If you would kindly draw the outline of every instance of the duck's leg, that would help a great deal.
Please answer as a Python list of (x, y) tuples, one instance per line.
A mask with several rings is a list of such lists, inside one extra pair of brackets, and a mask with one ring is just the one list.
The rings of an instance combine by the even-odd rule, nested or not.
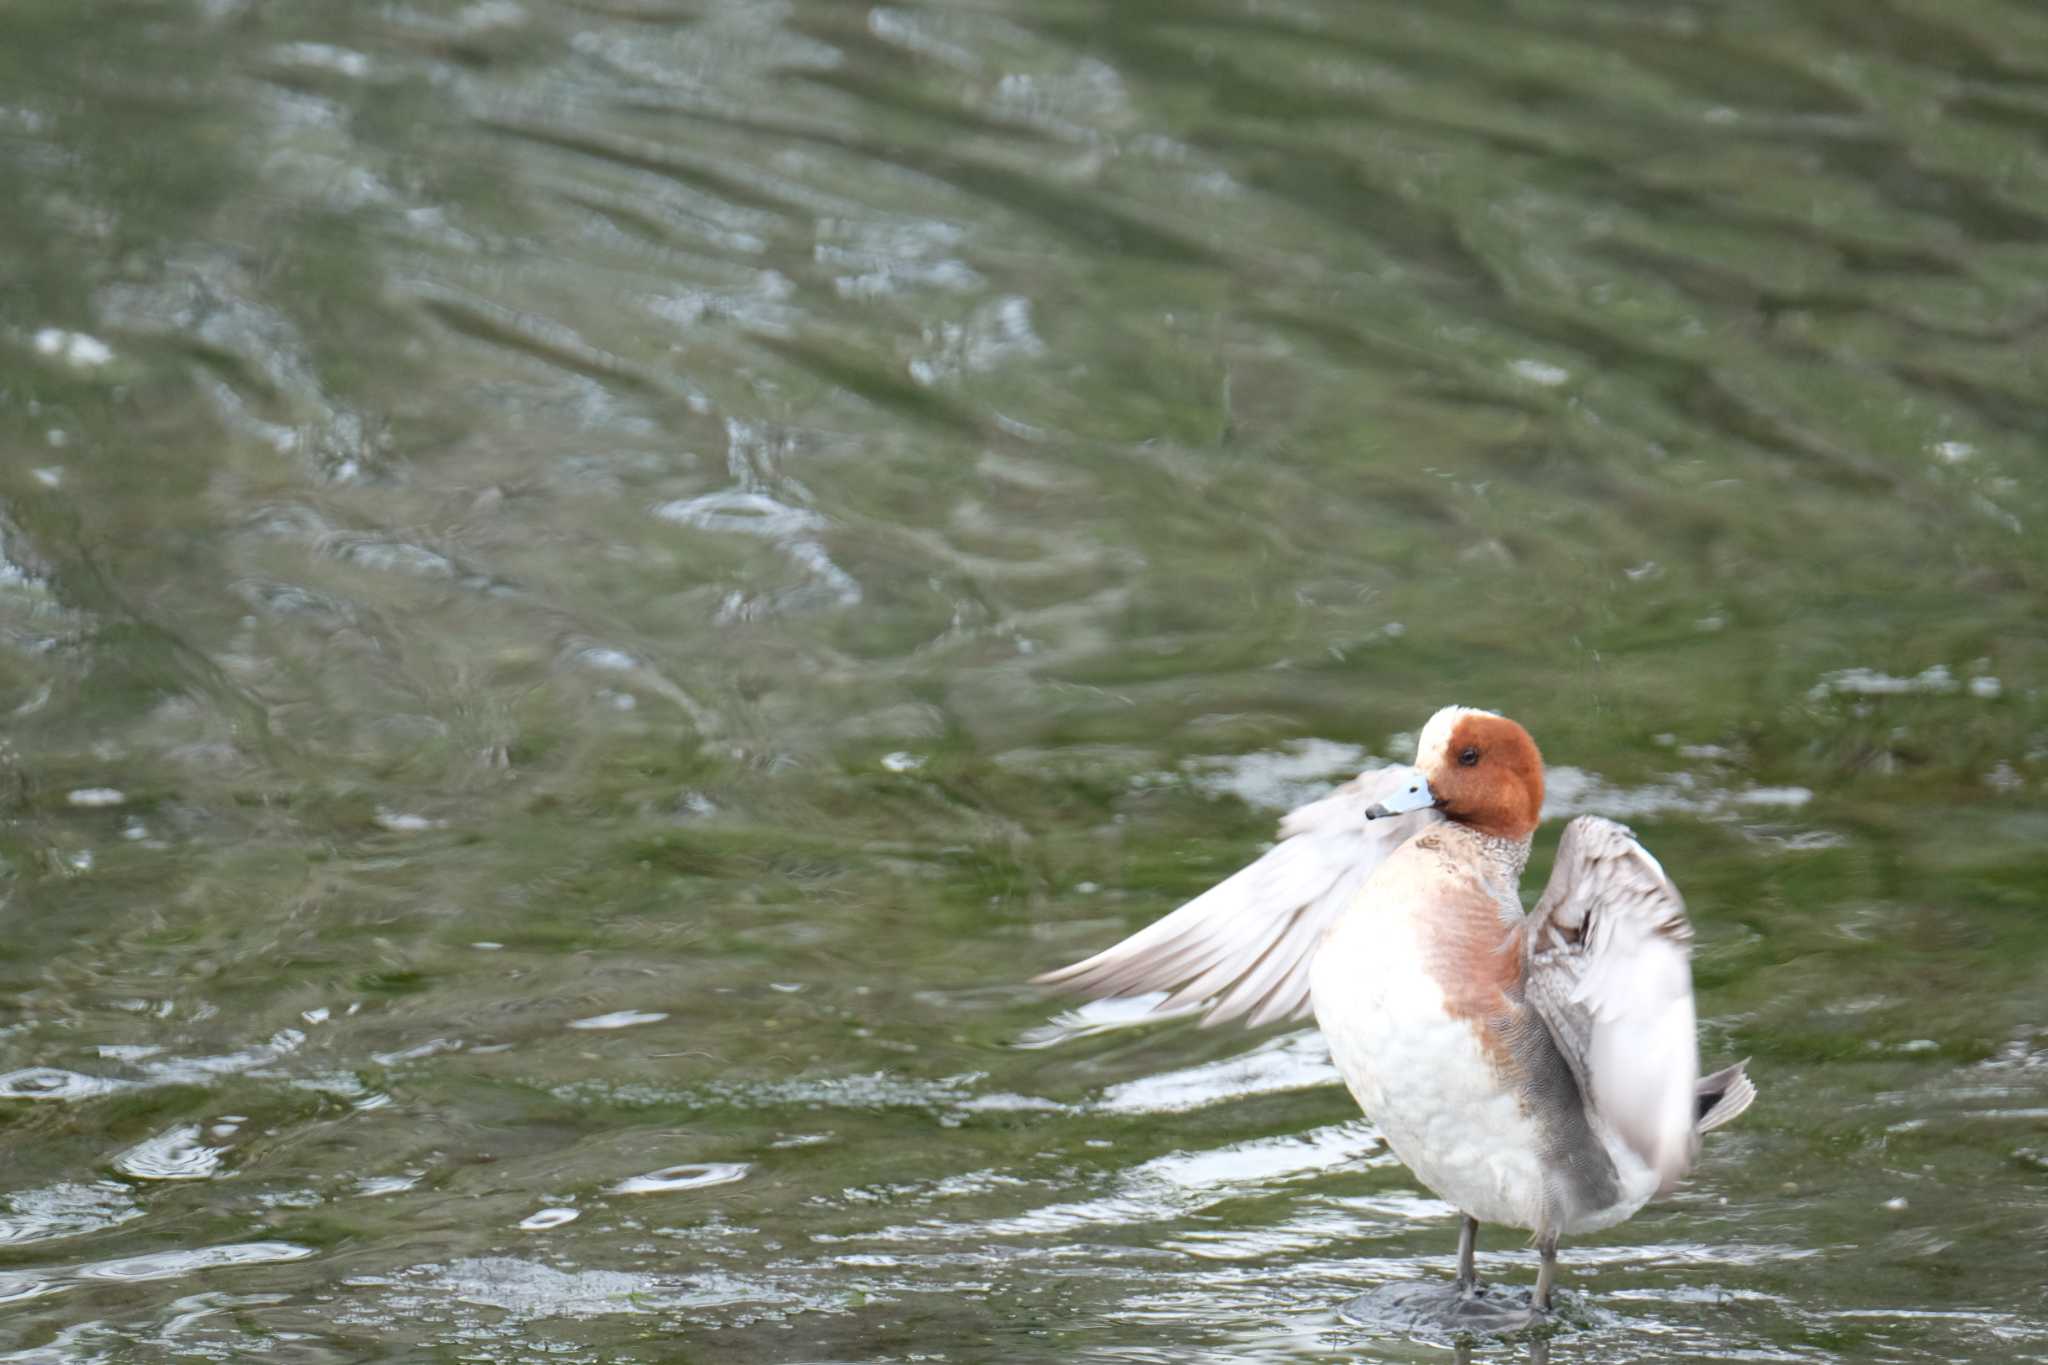
[(1540, 1314), (1548, 1314), (1554, 1305), (1552, 1292), (1556, 1273), (1557, 1237), (1554, 1233), (1539, 1241), (1541, 1260), (1538, 1278), (1531, 1298), (1531, 1311)]
[(1478, 1285), (1475, 1267), (1476, 1242), (1480, 1223), (1469, 1215), (1463, 1215), (1461, 1225), (1458, 1256), (1457, 1285), (1461, 1294), (1468, 1296), (1476, 1292)]
[[(1451, 1286), (1439, 1280), (1385, 1284), (1346, 1303), (1340, 1311), (1350, 1321), (1404, 1329), (1423, 1328), (1439, 1332), (1492, 1334), (1518, 1331), (1544, 1318), (1533, 1302), (1499, 1288), (1480, 1285), (1475, 1264), (1479, 1220), (1461, 1214), (1457, 1277)], [(1555, 1240), (1543, 1244), (1554, 1252)]]

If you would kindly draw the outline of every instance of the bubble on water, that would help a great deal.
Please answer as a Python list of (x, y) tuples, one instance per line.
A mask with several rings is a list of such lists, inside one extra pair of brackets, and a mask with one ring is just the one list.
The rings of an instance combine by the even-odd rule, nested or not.
[(72, 789), (66, 796), (70, 805), (84, 807), (103, 807), (121, 804), (127, 799), (124, 793), (118, 789), (106, 787)]

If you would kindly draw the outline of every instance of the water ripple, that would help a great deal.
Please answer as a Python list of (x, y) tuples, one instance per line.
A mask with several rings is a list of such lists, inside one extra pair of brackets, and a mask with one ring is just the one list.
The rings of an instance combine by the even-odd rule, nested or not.
[(800, 1295), (789, 1290), (710, 1270), (686, 1280), (660, 1275), (597, 1269), (566, 1271), (520, 1257), (488, 1256), (418, 1267), (374, 1286), (384, 1291), (378, 1304), (344, 1308), (341, 1322), (383, 1329), (396, 1320), (445, 1319), (454, 1305), (482, 1307), (503, 1315), (503, 1321), (515, 1324), (547, 1319), (587, 1319), (623, 1314), (645, 1314), (670, 1309), (745, 1303), (800, 1303)]
[(264, 1241), (169, 1251), (110, 1260), (79, 1266), (69, 1273), (82, 1280), (136, 1282), (170, 1278), (204, 1270), (250, 1265), (279, 1264), (306, 1259), (316, 1254), (312, 1248), (281, 1241)]
[[(1304, 0), (837, 5), (821, 0), (480, 0), (362, 7), (153, 0), (150, 24), (76, 22), (31, 4), (0, 47), (0, 248), (36, 297), (0, 335), (12, 459), (0, 470), (0, 765), (9, 994), (0, 1095), (14, 1129), (0, 1246), (92, 1262), (0, 1271), (17, 1359), (658, 1355), (665, 1340), (740, 1359), (902, 1354), (1297, 1360), (1436, 1352), (1336, 1327), (1330, 1305), (1391, 1274), (1448, 1274), (1454, 1221), (1377, 1147), (1310, 1034), (1103, 1036), (1132, 1006), (1090, 1004), (1004, 1049), (1041, 1011), (1020, 978), (1224, 871), (1261, 821), (1364, 766), (1443, 692), (1550, 713), (1551, 811), (1643, 817), (1699, 907), (1702, 1004), (1790, 1097), (1716, 1143), (1684, 1192), (1566, 1260), (1573, 1296), (1625, 1308), (1557, 1347), (1587, 1360), (2010, 1360), (2048, 1341), (2026, 1250), (2039, 1238), (2044, 1088), (2032, 906), (2048, 752), (2041, 730), (2042, 345), (2048, 314), (2048, 28), (2026, 3), (1593, 6)], [(243, 1264), (277, 1299), (130, 1283)], [(246, 1215), (277, 1240), (166, 1253), (195, 1223)], [(1520, 1276), (1531, 1253), (1489, 1234), (1488, 1273)], [(305, 1248), (342, 1236), (349, 1280)]]
[(567, 1028), (590, 1031), (610, 1031), (662, 1022), (669, 1017), (666, 1013), (657, 1011), (622, 1010), (602, 1015), (586, 1017), (570, 1021)]
[(1310, 1028), (1274, 1039), (1237, 1056), (1185, 1069), (1117, 1083), (1105, 1090), (1098, 1104), (1103, 1111), (1134, 1114), (1180, 1112), (1230, 1100), (1342, 1082), (1329, 1058), (1327, 1045), (1319, 1032)]
[(0, 1074), (0, 1098), (40, 1100), (78, 1101), (96, 1098), (124, 1088), (131, 1083), (106, 1078), (94, 1077), (52, 1067), (36, 1067)]
[(78, 1235), (120, 1225), (143, 1215), (127, 1187), (107, 1181), (91, 1184), (65, 1183), (0, 1196), (0, 1245), (30, 1242)]
[(624, 1194), (665, 1193), (732, 1183), (745, 1178), (751, 1168), (747, 1163), (705, 1163), (672, 1166), (643, 1175), (628, 1178), (613, 1187), (613, 1193)]
[(200, 1128), (196, 1125), (181, 1125), (142, 1142), (115, 1158), (114, 1167), (121, 1172), (141, 1180), (164, 1181), (208, 1179), (218, 1174), (228, 1149), (224, 1147), (209, 1147), (200, 1142)]
[(580, 1218), (580, 1210), (566, 1207), (552, 1207), (537, 1211), (521, 1220), (517, 1225), (521, 1230), (532, 1231), (546, 1230), (566, 1225)]

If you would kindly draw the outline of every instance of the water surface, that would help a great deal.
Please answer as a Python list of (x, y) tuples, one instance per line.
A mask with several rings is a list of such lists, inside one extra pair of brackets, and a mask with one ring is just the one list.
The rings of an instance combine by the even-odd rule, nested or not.
[[(1510, 710), (1546, 747), (1555, 815), (1590, 809), (1631, 820), (1689, 895), (1708, 1057), (1750, 1056), (1765, 1095), (1677, 1196), (1567, 1251), (1561, 1361), (2048, 1359), (2048, 919), (2047, 542), (2048, 20), (2029, 5), (1051, 0), (922, 6), (626, 0), (337, 5), (20, 0), (0, 27), (0, 1042), (0, 1360), (1444, 1360), (1445, 1349), (1343, 1325), (1336, 1304), (1390, 1278), (1449, 1274), (1456, 1230), (1334, 1084), (1314, 1032), (1060, 1027), (1025, 977), (1108, 944), (1258, 853), (1279, 809), (1387, 757), (1444, 701)], [(1482, 1271), (1525, 1280), (1534, 1256), (1497, 1234)]]

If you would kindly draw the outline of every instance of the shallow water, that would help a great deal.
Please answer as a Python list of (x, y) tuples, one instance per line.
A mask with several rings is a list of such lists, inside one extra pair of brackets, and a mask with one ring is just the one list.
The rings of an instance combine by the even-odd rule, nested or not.
[[(1278, 809), (1407, 746), (1438, 703), (1493, 704), (1528, 722), (1553, 762), (1552, 808), (1630, 819), (1689, 895), (1708, 1058), (1750, 1055), (1764, 1095), (1676, 1197), (1567, 1250), (1557, 1361), (2048, 1359), (2048, 762), (2043, 321), (2048, 318), (2048, 18), (2024, 4), (993, 3), (931, 6), (588, 0), (350, 5), (22, 0), (0, 16), (0, 940), (0, 1360), (1447, 1360), (1448, 1349), (1342, 1323), (1346, 1297), (1452, 1264), (1451, 1212), (1415, 1188), (1336, 1085), (1312, 1031), (1097, 1030), (1022, 984), (1161, 913), (1258, 852)], [(1497, 1234), (1482, 1272), (1526, 1281), (1534, 1255)]]

